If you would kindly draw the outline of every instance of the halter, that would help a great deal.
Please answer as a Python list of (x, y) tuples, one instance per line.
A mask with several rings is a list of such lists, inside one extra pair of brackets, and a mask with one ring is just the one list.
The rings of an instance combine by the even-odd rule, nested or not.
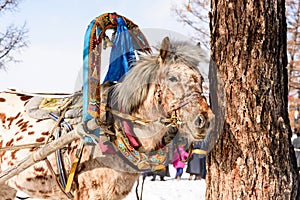
[(179, 102), (179, 103), (173, 106), (175, 107), (171, 109), (171, 113), (172, 113), (170, 118), (166, 118), (165, 120), (167, 121), (162, 121), (168, 125), (165, 126), (172, 126), (177, 127), (183, 123), (178, 116), (177, 111), (181, 108), (187, 105), (191, 102), (195, 100), (196, 100), (202, 96), (198, 93), (192, 93), (192, 94), (188, 96)]

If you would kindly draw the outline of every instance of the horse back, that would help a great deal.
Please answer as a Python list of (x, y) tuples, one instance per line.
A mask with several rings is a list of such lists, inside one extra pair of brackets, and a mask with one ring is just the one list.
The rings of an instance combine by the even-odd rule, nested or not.
[[(37, 147), (32, 146), (28, 148), (24, 146), (31, 144), (38, 144), (46, 142), (47, 139), (50, 134), (51, 130), (55, 123), (52, 119), (35, 119), (29, 116), (25, 107), (33, 96), (5, 92), (1, 92), (0, 96), (0, 172), (1, 172), (13, 166), (36, 150)], [(45, 162), (42, 161), (35, 164), (31, 167), (16, 175), (7, 181), (8, 185), (18, 190), (21, 190), (28, 194), (40, 196), (47, 199), (53, 195), (60, 199), (64, 199), (65, 195), (60, 195), (60, 191), (56, 184), (55, 178), (49, 170)], [(51, 163), (55, 163), (55, 157), (53, 154), (48, 157)], [(20, 145), (20, 148), (12, 148)], [(56, 171), (56, 166), (53, 167)], [(6, 149), (11, 148), (13, 149)]]

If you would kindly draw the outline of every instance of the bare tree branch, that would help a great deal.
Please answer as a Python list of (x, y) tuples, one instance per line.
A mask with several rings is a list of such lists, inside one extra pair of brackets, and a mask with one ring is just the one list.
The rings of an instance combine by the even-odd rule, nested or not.
[[(16, 54), (17, 53), (21, 51), (25, 46), (26, 48), (28, 43), (27, 39), (27, 35), (28, 31), (26, 27), (26, 24), (22, 25), (24, 26), (19, 27), (12, 25), (8, 26), (4, 32), (0, 32), (0, 69), (6, 69), (8, 64), (12, 62), (17, 62), (21, 60), (15, 58)], [(0, 0), (0, 13), (2, 13), (6, 10), (13, 11), (16, 9), (19, 4), (20, 0)]]
[(0, 13), (4, 12), (5, 11), (14, 11), (18, 6), (20, 2), (20, 0), (0, 0)]
[(200, 44), (208, 49), (209, 49), (209, 22), (208, 15), (210, 8), (210, 1), (208, 0), (190, 0), (187, 5), (186, 3), (180, 7), (173, 7), (173, 9), (175, 13), (178, 17), (178, 21), (189, 26), (193, 29), (195, 30), (195, 35), (194, 33), (193, 37), (196, 42), (200, 42)]

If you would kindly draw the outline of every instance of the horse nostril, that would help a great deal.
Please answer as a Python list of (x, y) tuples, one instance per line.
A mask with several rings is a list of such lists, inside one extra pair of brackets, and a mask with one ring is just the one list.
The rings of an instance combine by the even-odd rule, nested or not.
[(199, 115), (198, 115), (195, 121), (195, 125), (200, 128), (202, 128), (205, 124), (206, 121), (203, 115), (201, 114)]

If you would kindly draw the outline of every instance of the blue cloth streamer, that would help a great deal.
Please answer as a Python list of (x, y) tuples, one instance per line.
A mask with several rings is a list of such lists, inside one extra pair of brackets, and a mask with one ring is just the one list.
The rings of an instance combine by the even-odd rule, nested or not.
[(118, 24), (115, 41), (111, 51), (110, 58), (110, 63), (108, 71), (104, 80), (104, 82), (107, 81), (119, 81), (129, 70), (132, 66), (136, 59), (132, 42), (131, 36), (122, 17), (119, 17), (117, 20)]

